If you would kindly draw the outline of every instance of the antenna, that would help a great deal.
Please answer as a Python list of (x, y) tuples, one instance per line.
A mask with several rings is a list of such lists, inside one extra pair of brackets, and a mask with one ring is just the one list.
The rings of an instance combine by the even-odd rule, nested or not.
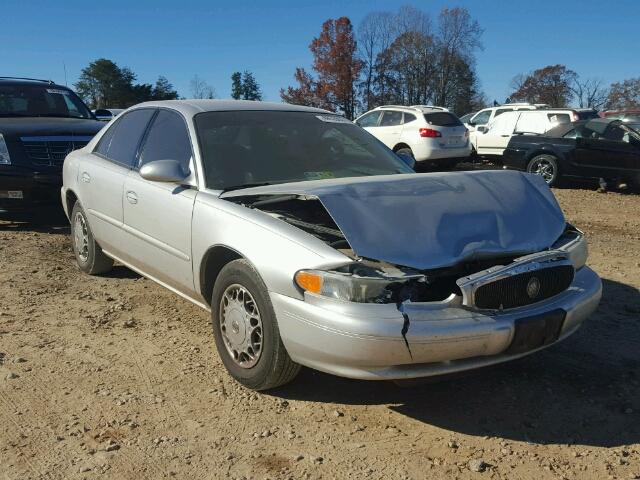
[(64, 61), (63, 62), (64, 75), (65, 81), (65, 86), (68, 86), (67, 80), (67, 76), (66, 65)]

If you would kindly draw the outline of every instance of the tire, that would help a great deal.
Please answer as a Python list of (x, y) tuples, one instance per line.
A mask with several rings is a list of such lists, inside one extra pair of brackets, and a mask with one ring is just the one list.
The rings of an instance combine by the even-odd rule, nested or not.
[(213, 288), (211, 307), (211, 318), (216, 346), (223, 363), (231, 376), (245, 387), (255, 390), (267, 390), (286, 384), (295, 378), (301, 367), (291, 360), (281, 339), (276, 317), (265, 286), (257, 271), (245, 259), (238, 259), (227, 264), (221, 271)]
[(76, 202), (73, 207), (71, 217), (71, 237), (73, 249), (77, 264), (82, 271), (91, 275), (95, 275), (107, 272), (113, 267), (114, 261), (105, 255), (100, 247), (95, 240), (91, 231), (87, 217), (79, 202)]
[(530, 160), (527, 166), (527, 172), (530, 173), (542, 176), (546, 183), (550, 186), (558, 186), (560, 182), (560, 173), (557, 159), (554, 155), (546, 154), (542, 154), (534, 157)]
[(405, 155), (409, 156), (415, 160), (415, 157), (411, 149), (407, 147), (403, 147), (395, 151), (396, 154), (399, 155)]

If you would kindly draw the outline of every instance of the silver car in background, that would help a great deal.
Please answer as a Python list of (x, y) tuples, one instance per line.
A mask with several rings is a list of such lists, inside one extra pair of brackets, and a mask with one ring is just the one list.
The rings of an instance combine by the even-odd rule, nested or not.
[(601, 295), (601, 279), (585, 265), (588, 250), (582, 232), (567, 224), (554, 196), (541, 178), (514, 171), (416, 174), (392, 152), (359, 127), (337, 115), (322, 110), (289, 105), (238, 101), (188, 100), (144, 103), (125, 111), (98, 134), (86, 147), (70, 154), (65, 161), (62, 200), (71, 223), (73, 249), (80, 269), (92, 275), (108, 271), (116, 260), (205, 309), (210, 310), (215, 341), (223, 363), (234, 378), (250, 388), (261, 390), (279, 386), (293, 379), (302, 365), (342, 376), (361, 379), (407, 379), (471, 369), (520, 357), (568, 337), (595, 310)]

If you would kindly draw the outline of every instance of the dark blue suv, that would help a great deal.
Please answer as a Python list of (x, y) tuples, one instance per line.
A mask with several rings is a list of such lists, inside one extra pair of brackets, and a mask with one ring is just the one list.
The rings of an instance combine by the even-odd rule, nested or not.
[(60, 205), (61, 172), (65, 156), (73, 150), (85, 146), (105, 124), (96, 120), (93, 114), (78, 96), (68, 88), (49, 81), (15, 78), (0, 77), (0, 218), (9, 218), (37, 214), (48, 207)]

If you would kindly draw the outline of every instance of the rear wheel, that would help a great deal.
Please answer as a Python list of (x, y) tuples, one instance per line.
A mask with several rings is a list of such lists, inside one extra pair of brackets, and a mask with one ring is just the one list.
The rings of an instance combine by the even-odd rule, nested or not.
[(555, 186), (559, 184), (560, 176), (557, 159), (555, 156), (548, 154), (540, 154), (531, 159), (527, 166), (527, 172), (541, 176), (549, 186)]
[(76, 202), (72, 210), (71, 219), (71, 237), (73, 249), (79, 268), (86, 273), (93, 275), (107, 272), (112, 268), (114, 261), (103, 253), (102, 250), (95, 240), (89, 225), (86, 215), (79, 202)]
[(220, 273), (213, 289), (211, 306), (213, 330), (217, 349), (224, 365), (233, 378), (246, 387), (256, 390), (267, 390), (290, 382), (299, 372), (300, 366), (291, 360), (284, 346), (280, 336), (276, 317), (265, 286), (260, 277), (250, 263), (243, 259), (231, 261)]
[(407, 147), (403, 147), (395, 151), (396, 154), (399, 155), (405, 155), (415, 159), (415, 157), (411, 149)]

